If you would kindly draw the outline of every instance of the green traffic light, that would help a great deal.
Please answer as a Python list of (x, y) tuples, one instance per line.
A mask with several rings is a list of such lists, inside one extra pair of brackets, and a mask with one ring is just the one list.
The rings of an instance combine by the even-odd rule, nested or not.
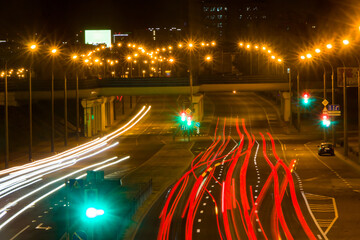
[(105, 213), (103, 209), (98, 209), (91, 207), (87, 209), (86, 212), (86, 217), (89, 218), (96, 218), (98, 216), (104, 215), (104, 213)]

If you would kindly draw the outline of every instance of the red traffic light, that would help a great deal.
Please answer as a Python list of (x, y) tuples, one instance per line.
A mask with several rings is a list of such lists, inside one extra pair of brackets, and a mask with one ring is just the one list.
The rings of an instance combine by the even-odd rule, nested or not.
[(185, 121), (186, 119), (186, 113), (185, 112), (181, 112), (180, 116), (181, 114), (181, 121)]

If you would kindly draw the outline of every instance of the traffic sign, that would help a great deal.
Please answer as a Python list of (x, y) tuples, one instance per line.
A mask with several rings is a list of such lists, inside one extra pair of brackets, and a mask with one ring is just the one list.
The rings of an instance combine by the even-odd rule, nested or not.
[(324, 109), (322, 111), (323, 114), (328, 114), (328, 111), (325, 106)]
[(325, 99), (322, 101), (322, 103), (324, 106), (328, 105), (329, 102)]
[(338, 104), (332, 104), (327, 106), (329, 112), (330, 111), (340, 111), (340, 105)]
[(69, 181), (69, 185), (71, 189), (80, 189), (84, 187), (85, 183), (83, 179), (70, 179)]
[(187, 116), (188, 115), (192, 112), (191, 109), (187, 108), (185, 112), (186, 112)]
[(341, 116), (341, 111), (328, 111), (328, 116)]
[(200, 122), (196, 122), (195, 125), (196, 127), (200, 127)]

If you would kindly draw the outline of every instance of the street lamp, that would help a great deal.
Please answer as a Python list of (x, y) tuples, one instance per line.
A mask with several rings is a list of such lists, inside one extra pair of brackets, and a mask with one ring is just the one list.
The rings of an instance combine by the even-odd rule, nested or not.
[(50, 49), (50, 55), (52, 59), (51, 76), (52, 76), (51, 81), (51, 106), (52, 104), (51, 111), (51, 152), (54, 152), (54, 147), (55, 129), (54, 131), (55, 126), (55, 122), (54, 117), (55, 119), (54, 112), (54, 58), (56, 55), (58, 51), (57, 48), (54, 47)]
[[(76, 73), (76, 137), (78, 142), (79, 140), (79, 133), (80, 135), (79, 128), (80, 128), (79, 123), (79, 81), (78, 72), (76, 67), (75, 65)], [(73, 54), (72, 57), (71, 56), (73, 62), (76, 63), (78, 59), (78, 55), (77, 54)]]
[(31, 55), (30, 63), (29, 76), (29, 161), (32, 161), (32, 71), (33, 57), (33, 53), (38, 49), (37, 44), (33, 43), (31, 44), (30, 44), (29, 48)]
[(132, 57), (131, 56), (127, 56), (126, 58), (129, 63), (130, 61), (130, 78), (132, 78)]

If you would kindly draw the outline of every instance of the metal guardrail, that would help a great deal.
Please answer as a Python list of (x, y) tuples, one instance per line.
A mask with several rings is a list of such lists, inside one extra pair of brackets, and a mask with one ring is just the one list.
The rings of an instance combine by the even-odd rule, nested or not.
[(124, 233), (126, 229), (132, 221), (132, 218), (141, 205), (145, 202), (152, 192), (152, 179), (150, 179), (149, 182), (144, 185), (141, 185), (139, 190), (134, 197), (129, 205), (131, 205), (130, 206), (127, 212), (122, 216), (121, 217), (122, 221), (119, 224), (119, 226), (117, 234), (117, 239), (122, 239)]

